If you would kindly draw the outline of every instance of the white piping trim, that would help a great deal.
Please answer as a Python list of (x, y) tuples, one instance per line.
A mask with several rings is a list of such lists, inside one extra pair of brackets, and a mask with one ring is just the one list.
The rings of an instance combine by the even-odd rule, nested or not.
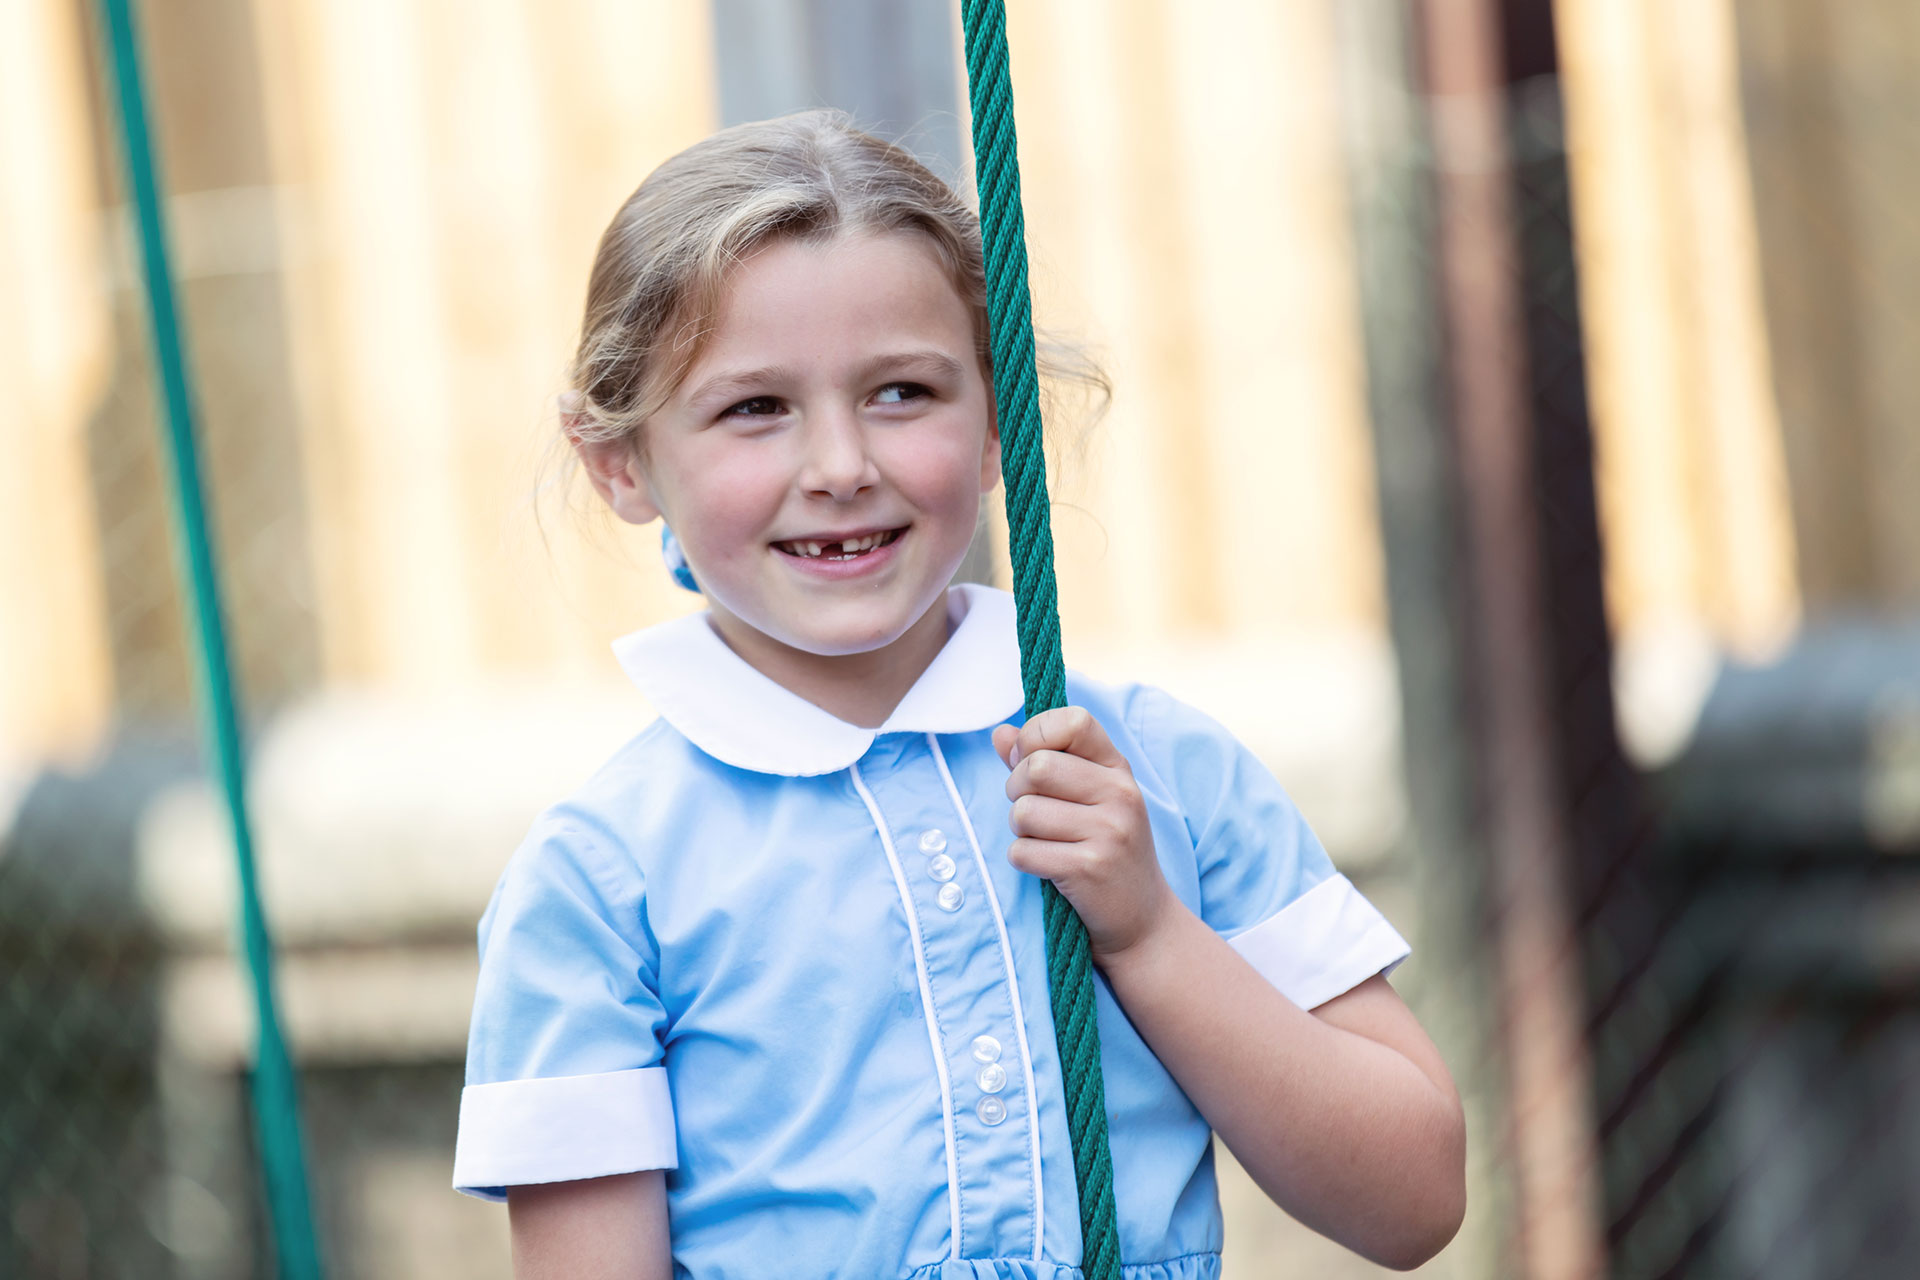
[(937, 1027), (930, 984), (917, 916), (891, 835), (879, 808), (856, 765), (847, 766), (853, 785), (868, 809), (881, 840), (903, 905), (914, 951), (915, 967), (923, 1005), (923, 1011), (941, 1092), (946, 1159), (949, 1176), (949, 1199), (952, 1241), (950, 1258), (957, 1260), (961, 1257), (961, 1224), (958, 1199), (959, 1186), (952, 1090)]
[(1043, 1261), (1044, 1208), (1038, 1097), (1035, 1084), (1021, 996), (1004, 916), (995, 892), (991, 875), (965, 805), (960, 796), (936, 736), (929, 732), (927, 739), (954, 808), (960, 817), (984, 884), (998, 934), (1009, 990), (1028, 1099), (1032, 1181), (1034, 1194), (1035, 1216), (1033, 1261)]

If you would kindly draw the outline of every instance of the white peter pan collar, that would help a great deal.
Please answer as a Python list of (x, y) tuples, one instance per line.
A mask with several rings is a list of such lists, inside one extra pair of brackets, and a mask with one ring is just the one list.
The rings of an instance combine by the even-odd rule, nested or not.
[(612, 644), (619, 663), (659, 714), (703, 751), (729, 765), (765, 773), (805, 777), (835, 772), (858, 762), (879, 735), (899, 732), (945, 734), (975, 732), (1001, 723), (1024, 706), (1014, 600), (1010, 593), (976, 584), (959, 584), (949, 589), (947, 603), (953, 629), (945, 646), (881, 727), (872, 730), (849, 724), (774, 682), (735, 654), (710, 625), (708, 612), (693, 614), (624, 636)]

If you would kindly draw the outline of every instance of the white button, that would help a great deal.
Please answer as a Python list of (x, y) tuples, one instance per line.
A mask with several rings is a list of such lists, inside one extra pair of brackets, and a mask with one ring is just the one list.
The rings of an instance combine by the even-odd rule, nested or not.
[(919, 846), (922, 852), (929, 855), (940, 853), (947, 847), (947, 839), (943, 832), (936, 828), (924, 830), (919, 840)]
[(942, 882), (951, 881), (956, 873), (957, 866), (953, 858), (948, 855), (941, 853), (930, 858), (928, 864), (928, 873), (934, 880)]
[(1007, 1083), (1007, 1074), (1004, 1068), (997, 1063), (990, 1063), (981, 1067), (976, 1078), (978, 1086), (983, 1092), (990, 1094), (998, 1093)]
[(937, 902), (941, 909), (950, 912), (958, 911), (962, 905), (965, 897), (963, 889), (958, 884), (949, 882), (943, 885), (937, 895)]
[(976, 1114), (983, 1125), (994, 1126), (1000, 1124), (1007, 1117), (1007, 1109), (1004, 1103), (997, 1097), (990, 1095), (981, 1099), (976, 1108)]
[(1002, 1047), (999, 1041), (991, 1035), (982, 1035), (975, 1038), (972, 1044), (972, 1054), (976, 1061), (983, 1063), (993, 1063), (998, 1061), (1001, 1055)]

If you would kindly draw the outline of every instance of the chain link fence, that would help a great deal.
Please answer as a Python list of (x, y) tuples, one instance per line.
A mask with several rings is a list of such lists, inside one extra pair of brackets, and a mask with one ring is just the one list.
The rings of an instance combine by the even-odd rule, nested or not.
[[(1430, 1020), (1461, 1077), (1486, 1163), (1474, 1191), (1497, 1202), (1487, 1274), (1643, 1277), (1902, 1276), (1920, 1255), (1917, 1076), (1920, 790), (1913, 746), (1920, 687), (1912, 475), (1920, 438), (1900, 389), (1912, 376), (1912, 178), (1887, 157), (1920, 142), (1912, 77), (1920, 29), (1899, 6), (1827, 7), (1781, 1), (1733, 7), (1734, 109), (1744, 126), (1769, 366), (1758, 371), (1778, 412), (1803, 614), (1791, 639), (1756, 658), (1698, 655), (1669, 695), (1688, 724), (1665, 751), (1628, 756), (1614, 678), (1646, 680), (1644, 650), (1621, 657), (1609, 613), (1634, 602), (1608, 575), (1611, 542), (1596, 473), (1604, 450), (1625, 450), (1619, 416), (1643, 411), (1645, 387), (1610, 385), (1611, 438), (1596, 439), (1581, 275), (1631, 272), (1659, 238), (1615, 239), (1584, 263), (1569, 170), (1568, 105), (1546, 6), (1493, 6), (1496, 71), (1479, 84), (1501, 99), (1501, 150), (1471, 150), (1471, 84), (1444, 81), (1459, 40), (1433, 23), (1471, 6), (1363, 4), (1344, 8), (1357, 239), (1368, 314), (1369, 369), (1414, 818), (1410, 847), (1438, 907), (1424, 922), (1459, 988)], [(1483, 320), (1460, 324), (1462, 299), (1483, 300), (1505, 291), (1508, 390), (1524, 400), (1525, 526), (1489, 539), (1465, 508), (1490, 492), (1473, 436), (1502, 427), (1485, 387)], [(1548, 848), (1502, 850), (1503, 832), (1529, 800), (1501, 740), (1499, 688), (1530, 678), (1494, 619), (1515, 574), (1528, 579), (1545, 714), (1527, 743), (1552, 769), (1532, 803), (1551, 807)], [(1578, 1035), (1560, 1039), (1522, 1025), (1570, 952), (1578, 960)], [(1696, 594), (1708, 603), (1734, 595), (1770, 548), (1736, 542), (1720, 566), (1698, 556)], [(1684, 173), (1649, 220), (1656, 226), (1708, 217), (1716, 192)], [(1714, 76), (1709, 50), (1682, 46), (1670, 68), (1683, 96)], [(1562, 46), (1604, 27), (1591, 6), (1563, 5)], [(1462, 217), (1491, 237), (1498, 251), (1462, 264)], [(1709, 450), (1689, 459), (1695, 493), (1726, 482)], [(1705, 5), (1614, 26), (1687, 30)], [(1505, 208), (1460, 193), (1499, 167)], [(1527, 923), (1545, 883), (1555, 888), (1563, 918)], [(1581, 1086), (1580, 1105), (1556, 1115), (1555, 1077)], [(1670, 97), (1653, 130), (1684, 131), (1685, 115)], [(1689, 326), (1711, 308), (1680, 293), (1670, 300)], [(1544, 932), (1519, 973), (1513, 935)], [(1694, 405), (1692, 432), (1718, 407)]]

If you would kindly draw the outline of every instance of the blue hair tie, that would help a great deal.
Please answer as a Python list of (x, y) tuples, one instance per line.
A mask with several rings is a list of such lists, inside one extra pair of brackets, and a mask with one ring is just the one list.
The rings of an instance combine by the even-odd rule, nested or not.
[(700, 588), (692, 573), (680, 543), (670, 528), (663, 523), (661, 539), (661, 553), (674, 582), (683, 589), (698, 593)]

